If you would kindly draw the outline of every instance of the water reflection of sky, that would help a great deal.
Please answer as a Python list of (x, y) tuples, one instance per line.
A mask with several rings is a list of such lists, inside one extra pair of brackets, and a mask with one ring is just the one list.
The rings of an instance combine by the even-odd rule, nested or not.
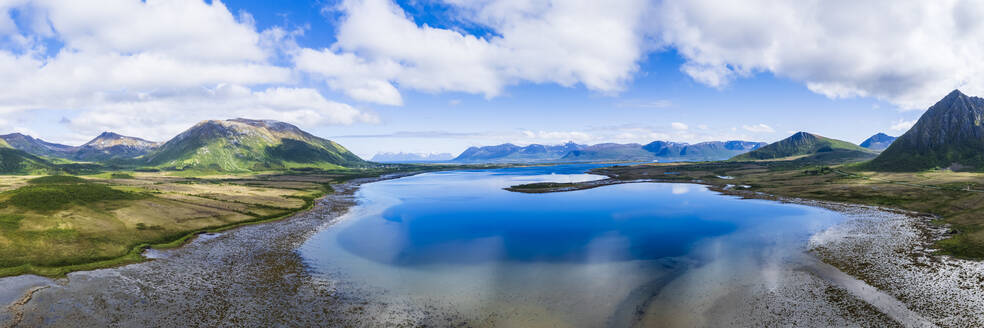
[[(616, 185), (572, 192), (541, 194), (512, 193), (501, 189), (518, 183), (583, 181), (600, 178), (582, 173), (588, 166), (571, 165), (565, 166), (434, 173), (364, 185), (359, 194), (363, 201), (346, 220), (311, 238), (301, 251), (315, 269), (361, 277), (365, 283), (413, 294), (443, 293), (457, 289), (457, 302), (477, 302), (485, 306), (497, 298), (477, 292), (491, 288), (498, 293), (532, 294), (536, 304), (550, 303), (565, 311), (575, 310), (564, 306), (562, 298), (595, 289), (593, 293), (581, 295), (600, 302), (614, 302), (644, 282), (658, 276), (666, 267), (658, 264), (673, 258), (705, 263), (726, 256), (761, 256), (766, 248), (770, 257), (776, 257), (775, 249), (793, 253), (803, 247), (810, 233), (828, 226), (841, 217), (835, 213), (815, 208), (757, 200), (745, 200), (718, 194), (698, 185), (645, 183)], [(535, 286), (551, 286), (555, 291), (569, 291), (548, 297)], [(580, 311), (604, 311), (588, 300)]]

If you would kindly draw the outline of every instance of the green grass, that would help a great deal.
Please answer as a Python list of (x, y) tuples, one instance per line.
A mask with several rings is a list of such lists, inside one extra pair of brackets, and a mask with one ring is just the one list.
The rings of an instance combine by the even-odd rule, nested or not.
[(21, 220), (22, 221), (25, 216), (13, 214), (2, 214), (0, 217), (0, 230), (10, 231), (19, 229)]
[[(22, 209), (44, 212), (48, 212), (65, 209), (74, 204), (82, 205), (100, 201), (141, 199), (144, 195), (118, 190), (105, 185), (89, 183), (70, 183), (56, 184), (46, 181), (55, 180), (73, 181), (66, 176), (52, 176), (30, 180), (36, 185), (25, 186), (9, 192), (12, 196), (3, 204), (15, 206)], [(37, 185), (36, 179), (55, 178), (44, 180), (41, 185)]]
[(134, 179), (134, 175), (127, 173), (115, 172), (110, 174), (110, 178), (115, 179)]
[(63, 175), (54, 175), (50, 176), (46, 176), (32, 179), (28, 180), (28, 183), (38, 185), (63, 184), (72, 184), (87, 183), (88, 181), (82, 178), (77, 177), (73, 176)]

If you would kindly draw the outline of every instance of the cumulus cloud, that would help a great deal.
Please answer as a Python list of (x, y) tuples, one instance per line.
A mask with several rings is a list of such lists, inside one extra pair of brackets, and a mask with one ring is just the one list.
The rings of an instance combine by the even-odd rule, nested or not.
[(770, 133), (775, 132), (775, 130), (769, 126), (765, 124), (759, 123), (761, 124), (749, 125), (743, 125), (742, 128), (747, 131), (755, 133)]
[(490, 97), (499, 96), (504, 87), (522, 82), (555, 83), (565, 86), (582, 85), (589, 89), (605, 93), (620, 91), (637, 69), (637, 63), (643, 54), (643, 16), (648, 2), (641, 0), (606, 2), (583, 0), (547, 1), (534, 4), (514, 1), (449, 1), (461, 19), (488, 27), (497, 34), (487, 37), (480, 37), (452, 30), (417, 25), (400, 7), (388, 0), (347, 0), (333, 8), (343, 14), (338, 30), (336, 43), (328, 49), (300, 51), (295, 59), (298, 69), (320, 77), (332, 88), (339, 90), (356, 99), (383, 104), (396, 105), (402, 103), (396, 87), (431, 92), (455, 91), (480, 94)]
[(665, 47), (674, 47), (687, 61), (680, 69), (697, 81), (718, 88), (736, 79), (760, 72), (767, 72), (802, 82), (812, 91), (834, 98), (863, 96), (887, 100), (903, 108), (924, 109), (956, 87), (975, 94), (984, 93), (984, 64), (979, 60), (984, 46), (979, 40), (984, 31), (984, 7), (977, 1), (954, 0), (944, 1), (798, 1), (763, 0), (728, 2), (708, 0), (664, 0), (654, 9), (659, 39)]
[[(328, 100), (315, 90), (307, 88), (273, 87), (257, 91), (238, 85), (220, 85), (213, 88), (205, 88), (162, 97), (150, 95), (137, 99), (123, 99), (99, 104), (75, 117), (68, 124), (75, 131), (89, 138), (101, 131), (106, 130), (158, 140), (167, 140), (199, 120), (236, 117), (259, 118), (272, 118), (305, 127), (310, 127), (322, 124), (349, 124), (357, 122), (378, 122), (378, 117), (344, 104)], [(175, 117), (174, 108), (181, 108), (180, 117)]]
[[(358, 121), (375, 121), (374, 117), (349, 106), (327, 100), (312, 89), (295, 86), (293, 68), (271, 64), (276, 50), (268, 44), (275, 33), (258, 32), (248, 14), (233, 15), (221, 1), (204, 2), (199, 0), (147, 1), (115, 0), (88, 1), (14, 1), (0, 2), (0, 91), (0, 113), (12, 115), (30, 110), (57, 109), (80, 110), (69, 126), (76, 129), (75, 133), (112, 129), (129, 130), (138, 136), (157, 137), (175, 133), (186, 127), (192, 117), (227, 118), (235, 113), (239, 113), (297, 122), (346, 124)], [(14, 15), (25, 23), (11, 25)], [(231, 98), (222, 92), (232, 92), (243, 98)]]
[(671, 127), (675, 130), (683, 131), (688, 129), (688, 127), (686, 124), (678, 122), (673, 122), (672, 124), (671, 122)]

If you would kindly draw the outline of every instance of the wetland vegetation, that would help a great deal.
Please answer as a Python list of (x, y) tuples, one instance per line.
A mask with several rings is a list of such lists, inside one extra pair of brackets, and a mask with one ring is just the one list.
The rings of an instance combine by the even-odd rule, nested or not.
[(92, 269), (142, 261), (142, 250), (149, 247), (162, 248), (178, 246), (197, 233), (223, 230), (242, 225), (279, 219), (312, 206), (314, 200), (332, 191), (331, 185), (356, 178), (381, 176), (388, 173), (440, 169), (436, 166), (391, 166), (387, 168), (352, 170), (316, 170), (297, 172), (197, 175), (190, 172), (110, 172), (87, 176), (54, 175), (50, 176), (0, 176), (0, 277), (30, 273), (46, 276), (60, 276), (72, 271)]

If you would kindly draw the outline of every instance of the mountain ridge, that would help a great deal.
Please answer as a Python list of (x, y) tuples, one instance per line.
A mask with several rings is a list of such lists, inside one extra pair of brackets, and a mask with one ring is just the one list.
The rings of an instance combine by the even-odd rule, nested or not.
[(714, 141), (691, 144), (665, 141), (655, 141), (645, 145), (632, 143), (628, 144), (606, 143), (591, 145), (578, 144), (571, 142), (561, 145), (549, 145), (533, 144), (525, 146), (519, 146), (509, 143), (491, 146), (477, 147), (470, 147), (453, 160), (454, 162), (477, 163), (515, 163), (613, 161), (702, 161), (727, 159), (735, 155), (746, 152), (764, 145), (766, 143), (743, 141)]
[(886, 149), (897, 139), (897, 137), (889, 136), (887, 134), (879, 132), (863, 141), (859, 146), (869, 149), (878, 151)]
[(956, 170), (984, 170), (984, 98), (967, 96), (958, 90), (953, 90), (927, 110), (908, 131), (898, 138), (876, 158), (867, 164), (869, 169), (887, 171), (916, 171), (937, 168), (948, 168)]
[(849, 157), (853, 155), (860, 157), (867, 155), (872, 155), (872, 151), (849, 142), (825, 137), (810, 133), (801, 131), (779, 141), (767, 145), (752, 151), (731, 158), (732, 161), (765, 160), (781, 159), (798, 156), (812, 156), (827, 153), (828, 155), (832, 153), (839, 153), (840, 157)]
[(139, 162), (145, 165), (175, 169), (201, 169), (223, 171), (243, 171), (277, 169), (301, 167), (337, 168), (344, 167), (363, 166), (368, 163), (335, 142), (312, 135), (291, 124), (270, 120), (255, 120), (238, 118), (226, 120), (208, 120), (200, 122), (169, 140), (153, 151), (140, 158)]

